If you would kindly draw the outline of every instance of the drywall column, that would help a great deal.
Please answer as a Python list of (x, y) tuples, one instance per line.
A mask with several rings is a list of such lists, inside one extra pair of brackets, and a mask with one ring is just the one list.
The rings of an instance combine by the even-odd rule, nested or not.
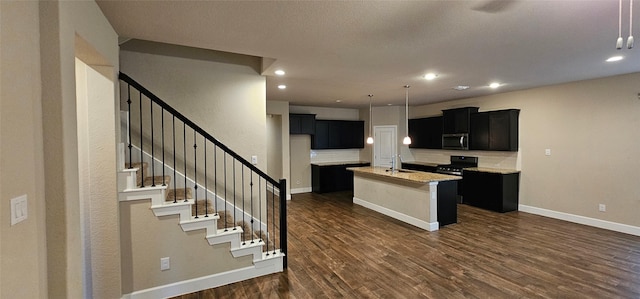
[[(44, 177), (42, 170), (44, 166), (43, 155), (42, 114), (41, 106), (42, 100), (41, 91), (38, 1), (0, 1), (0, 90), (0, 277), (0, 298), (47, 298), (46, 254)], [(12, 226), (9, 218), (11, 214), (10, 199), (23, 195), (27, 197), (27, 219)]]
[[(79, 57), (89, 65), (112, 66), (111, 79), (115, 78), (119, 63), (117, 35), (94, 1), (43, 1), (39, 3), (40, 12), (40, 33), (42, 96), (42, 110), (47, 112), (42, 115), (44, 142), (44, 165), (46, 214), (48, 298), (82, 298), (84, 278), (82, 274), (83, 265), (81, 236), (79, 175), (75, 75), (75, 58)], [(121, 296), (120, 277), (100, 277), (109, 283), (111, 287), (102, 294), (93, 294), (95, 298), (117, 298)], [(113, 184), (104, 187), (111, 190), (109, 197), (102, 199), (112, 203), (117, 208), (115, 179)], [(113, 156), (113, 165), (106, 165), (101, 171), (106, 177), (110, 174), (115, 176), (116, 166)], [(119, 245), (112, 242), (99, 250), (106, 252), (119, 252)], [(119, 255), (113, 256), (109, 267), (119, 264)], [(115, 142), (116, 136), (102, 136), (111, 139)], [(85, 52), (87, 47), (96, 51)], [(113, 105), (117, 105), (116, 99), (112, 98)], [(112, 110), (105, 113), (113, 113), (116, 119), (115, 112)]]

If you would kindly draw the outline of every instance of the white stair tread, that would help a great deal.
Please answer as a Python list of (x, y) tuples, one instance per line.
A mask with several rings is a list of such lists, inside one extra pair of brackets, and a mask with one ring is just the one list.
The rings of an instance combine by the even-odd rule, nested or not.
[(167, 186), (153, 186), (155, 187), (147, 186), (143, 187), (141, 187), (135, 188), (125, 189), (120, 192), (142, 192), (154, 190), (163, 190), (167, 189)]

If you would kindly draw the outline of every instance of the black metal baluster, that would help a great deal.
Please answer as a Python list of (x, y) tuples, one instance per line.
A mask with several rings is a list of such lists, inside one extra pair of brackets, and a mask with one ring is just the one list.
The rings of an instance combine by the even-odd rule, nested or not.
[(275, 256), (276, 252), (276, 235), (275, 230), (276, 232), (275, 211), (275, 185), (272, 184), (272, 223), (273, 231), (272, 229), (273, 234), (273, 238), (275, 239), (273, 241), (274, 245), (273, 247), (274, 251), (273, 253)]
[(198, 215), (198, 208), (197, 203), (198, 197), (197, 188), (198, 190), (197, 179), (197, 144), (196, 133), (195, 128), (193, 132), (194, 143), (193, 147), (194, 147), (194, 193), (194, 203), (196, 208), (195, 209), (196, 214), (195, 218), (199, 218)]
[(224, 170), (224, 201), (225, 211), (224, 228), (224, 232), (228, 231), (227, 223), (227, 219), (229, 212), (227, 208), (227, 169), (226, 165), (227, 163), (226, 154), (226, 150), (223, 157), (224, 159), (223, 172)]
[[(266, 222), (265, 228), (266, 232), (264, 232), (265, 236), (266, 250), (266, 256), (270, 256), (269, 249), (268, 234), (269, 230), (268, 203), (268, 185), (266, 179), (265, 181), (265, 204), (267, 208), (267, 212), (266, 216), (265, 214)], [(262, 214), (261, 212), (261, 216), (262, 218)]]
[(154, 137), (154, 127), (153, 106), (153, 101), (149, 98), (150, 104), (150, 113), (151, 133), (151, 160), (152, 178), (152, 182), (151, 186), (155, 188), (155, 178), (156, 180), (155, 173), (155, 166)]
[(286, 203), (287, 199), (286, 192), (287, 187), (286, 186), (286, 180), (282, 178), (279, 182), (280, 198), (280, 225), (279, 229), (280, 235), (280, 252), (284, 254), (283, 259), (283, 268), (287, 269), (287, 247), (288, 249), (287, 240), (287, 214)]
[(236, 223), (234, 223), (233, 230), (237, 230), (237, 218), (236, 213), (237, 209), (236, 200), (236, 169), (235, 164), (236, 160), (235, 157), (232, 161), (232, 165), (233, 173), (232, 171), (233, 177), (233, 210), (234, 208), (233, 214), (233, 218)]
[(218, 215), (218, 204), (217, 197), (218, 199), (217, 184), (217, 146), (218, 145), (214, 144), (214, 150), (213, 148), (214, 154), (214, 199), (215, 211), (215, 215)]
[(143, 165), (144, 161), (143, 156), (143, 125), (142, 104), (142, 94), (140, 91), (139, 96), (139, 106), (140, 112), (139, 110), (140, 118), (140, 163), (141, 179), (141, 183), (140, 187), (144, 187), (144, 179), (145, 181), (144, 173), (144, 169)]
[[(246, 223), (245, 220), (245, 216), (246, 212), (245, 209), (245, 203), (244, 180), (244, 170), (245, 166), (243, 165), (241, 165), (242, 169), (241, 170), (242, 179), (241, 179), (242, 199), (242, 223), (243, 225)], [(245, 245), (246, 243), (246, 236), (245, 238), (247, 232), (243, 232), (243, 241), (242, 245)]]
[(131, 107), (131, 103), (132, 103), (130, 95), (130, 84), (128, 84), (127, 93), (128, 116), (128, 121), (127, 125), (128, 133), (128, 138), (129, 158), (129, 167), (127, 168), (131, 169), (133, 168), (132, 161), (132, 139), (131, 134), (132, 136), (131, 129), (131, 111), (132, 113)]
[(187, 167), (186, 138), (186, 124), (183, 120), (183, 149), (184, 169), (184, 190), (183, 194), (184, 198), (184, 202), (188, 202), (187, 197)]
[[(262, 241), (266, 243), (267, 247), (267, 256), (269, 256), (269, 241), (268, 243), (269, 237), (268, 239), (266, 230), (267, 232), (269, 229), (269, 223), (267, 223), (267, 227), (264, 228), (266, 229), (262, 229), (262, 180), (258, 180), (258, 186), (260, 201), (258, 201), (260, 204), (260, 214), (258, 214), (260, 218), (260, 241)], [(267, 198), (268, 194), (266, 194), (268, 190), (267, 191), (268, 186), (265, 186), (265, 201)], [(262, 235), (266, 236), (263, 240)]]
[(162, 141), (162, 186), (166, 186), (165, 177), (165, 141), (164, 122), (164, 107), (162, 107), (161, 114), (161, 121)]
[(175, 128), (175, 115), (172, 115), (172, 120), (173, 140), (173, 179), (174, 181), (173, 192), (174, 199), (173, 203), (177, 203), (177, 184), (176, 171), (177, 167), (176, 156), (176, 142), (175, 135), (176, 137)]
[(209, 217), (208, 214), (208, 191), (209, 193), (208, 187), (207, 166), (207, 141), (206, 137), (203, 136), (204, 150), (204, 171), (205, 181), (204, 185), (205, 197), (205, 217)]
[(253, 202), (253, 198), (254, 194), (253, 193), (253, 170), (251, 170), (250, 175), (250, 191), (251, 201), (250, 205), (251, 213), (251, 218), (250, 222), (251, 228), (251, 244), (252, 244), (256, 243), (253, 241), (255, 241), (253, 237), (254, 235), (254, 215)]

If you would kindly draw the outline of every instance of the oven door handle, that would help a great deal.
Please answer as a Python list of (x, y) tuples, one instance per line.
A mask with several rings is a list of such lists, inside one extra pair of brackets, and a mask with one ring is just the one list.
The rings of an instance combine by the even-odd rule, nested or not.
[(460, 139), (459, 144), (460, 142), (460, 147), (463, 148), (464, 148), (464, 143), (463, 145), (464, 137), (465, 136), (461, 136)]

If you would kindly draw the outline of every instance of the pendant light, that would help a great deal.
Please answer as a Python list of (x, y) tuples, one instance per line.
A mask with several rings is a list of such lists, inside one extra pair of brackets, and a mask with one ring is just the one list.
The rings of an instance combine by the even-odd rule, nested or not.
[[(634, 45), (634, 39), (632, 31), (632, 27), (633, 5), (633, 0), (630, 0), (630, 6), (629, 11), (630, 9), (629, 18), (629, 36), (627, 39), (626, 47), (629, 49), (632, 49)], [(622, 27), (622, 0), (619, 0), (619, 22), (618, 26), (619, 32), (618, 37), (616, 41), (616, 49), (620, 50), (623, 46)]]
[(373, 95), (371, 94), (368, 95), (369, 99), (369, 122), (370, 126), (369, 131), (369, 135), (365, 142), (368, 144), (373, 144), (374, 142), (374, 140), (372, 136), (372, 99)]
[(616, 42), (616, 49), (620, 50), (620, 48), (621, 50), (623, 45), (622, 28), (622, 0), (619, 0), (619, 35)]
[(406, 93), (405, 109), (406, 123), (405, 121), (406, 127), (405, 126), (407, 136), (403, 138), (403, 144), (408, 145), (412, 144), (411, 143), (411, 139), (408, 134), (408, 92), (410, 87), (409, 85), (405, 85)]

